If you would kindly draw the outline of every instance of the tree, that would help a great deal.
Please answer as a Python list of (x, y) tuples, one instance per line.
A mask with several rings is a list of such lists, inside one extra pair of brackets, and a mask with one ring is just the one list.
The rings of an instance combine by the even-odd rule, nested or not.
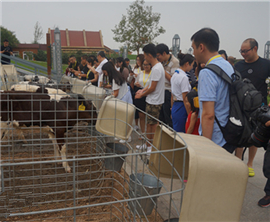
[(13, 33), (15, 32), (10, 31), (7, 29), (1, 26), (1, 45), (3, 45), (3, 41), (6, 39), (9, 41), (9, 45), (12, 47), (14, 47), (18, 45), (20, 43), (18, 39), (17, 39), (15, 34)]
[(153, 42), (156, 37), (165, 32), (165, 30), (162, 26), (158, 26), (160, 18), (160, 13), (152, 13), (152, 6), (144, 6), (144, 0), (137, 0), (132, 4), (131, 4), (127, 10), (127, 16), (122, 14), (122, 18), (118, 25), (115, 26), (115, 29), (111, 29), (115, 35), (113, 39), (117, 42), (125, 43), (130, 51), (137, 51), (137, 54), (139, 54), (139, 49), (143, 47), (147, 43)]
[(34, 39), (33, 43), (36, 44), (40, 43), (38, 41), (42, 39), (44, 35), (42, 28), (39, 23), (38, 21), (37, 21), (34, 27)]
[(34, 54), (34, 59), (37, 61), (46, 61), (47, 59), (47, 55), (45, 51), (38, 49), (38, 53), (36, 54)]

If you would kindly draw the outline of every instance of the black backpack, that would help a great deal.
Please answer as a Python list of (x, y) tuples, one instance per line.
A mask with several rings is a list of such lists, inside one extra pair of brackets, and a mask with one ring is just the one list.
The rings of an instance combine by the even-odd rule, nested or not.
[(256, 124), (253, 119), (252, 115), (258, 108), (262, 106), (263, 98), (261, 92), (257, 91), (249, 79), (242, 79), (241, 74), (237, 71), (235, 69), (231, 79), (218, 65), (210, 64), (204, 67), (212, 71), (224, 80), (229, 84), (230, 108), (227, 124), (223, 128), (220, 124), (216, 116), (215, 119), (220, 128), (227, 143), (239, 147), (243, 147), (250, 146), (250, 137), (252, 133), (256, 128)]

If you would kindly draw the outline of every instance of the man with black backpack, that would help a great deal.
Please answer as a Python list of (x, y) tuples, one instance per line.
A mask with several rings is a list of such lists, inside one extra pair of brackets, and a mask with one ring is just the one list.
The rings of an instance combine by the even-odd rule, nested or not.
[[(250, 80), (257, 90), (261, 92), (263, 97), (263, 101), (266, 106), (267, 104), (267, 85), (266, 80), (270, 75), (270, 60), (265, 59), (260, 57), (257, 53), (258, 47), (258, 42), (252, 38), (248, 38), (243, 42), (239, 51), (244, 59), (235, 64), (235, 68), (239, 71), (242, 76), (242, 78), (246, 78)], [(253, 168), (253, 161), (255, 157), (257, 151), (257, 147), (253, 146), (249, 146), (249, 155), (247, 165), (249, 169), (249, 176), (252, 177), (256, 175)], [(236, 156), (242, 159), (243, 148), (236, 148)]]
[[(200, 116), (201, 122), (199, 130), (200, 134), (210, 139), (218, 145), (219, 145), (231, 153), (235, 150), (236, 146), (231, 144), (227, 143), (220, 128), (215, 119), (218, 119), (220, 125), (223, 127), (227, 124), (230, 109), (229, 90), (229, 84), (215, 73), (209, 69), (202, 69), (199, 74), (198, 92), (200, 107)], [(219, 44), (219, 36), (213, 29), (207, 28), (203, 28), (194, 34), (191, 38), (194, 55), (198, 63), (205, 63), (206, 67), (210, 64), (214, 64), (222, 69), (230, 77), (234, 72), (233, 67), (218, 54)]]

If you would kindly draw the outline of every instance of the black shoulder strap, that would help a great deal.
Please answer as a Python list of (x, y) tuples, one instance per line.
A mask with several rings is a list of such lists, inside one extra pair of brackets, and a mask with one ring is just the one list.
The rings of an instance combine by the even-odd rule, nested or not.
[(218, 66), (214, 64), (209, 64), (206, 66), (204, 67), (212, 71), (216, 74), (221, 78), (227, 82), (227, 83), (232, 84), (232, 79), (225, 73), (223, 69), (222, 69)]
[[(208, 64), (208, 65), (204, 67), (212, 71), (216, 74), (221, 78), (231, 85), (232, 83), (232, 79), (225, 73), (223, 69), (222, 69), (218, 66), (214, 64)], [(215, 119), (223, 135), (224, 135), (224, 132), (222, 127), (216, 116), (215, 115)]]

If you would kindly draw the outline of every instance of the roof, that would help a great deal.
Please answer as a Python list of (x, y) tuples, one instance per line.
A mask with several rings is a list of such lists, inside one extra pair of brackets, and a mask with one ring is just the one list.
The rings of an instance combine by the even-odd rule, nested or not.
[[(97, 47), (102, 48), (104, 47), (102, 37), (101, 31), (84, 31), (86, 30), (78, 31), (71, 31), (67, 29), (65, 30), (60, 30), (61, 40), (61, 46), (64, 47), (92, 47), (96, 48)], [(54, 41), (54, 30), (50, 30), (49, 28), (49, 33), (51, 33), (51, 43), (55, 42)]]
[(21, 49), (34, 49), (47, 50), (47, 45), (45, 44), (29, 44), (25, 43), (23, 44), (19, 44), (15, 47), (12, 48)]

